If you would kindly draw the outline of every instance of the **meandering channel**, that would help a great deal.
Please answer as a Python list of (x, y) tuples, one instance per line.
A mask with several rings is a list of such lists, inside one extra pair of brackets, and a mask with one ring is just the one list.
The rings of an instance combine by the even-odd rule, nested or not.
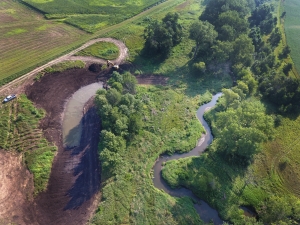
[(178, 197), (188, 196), (199, 202), (194, 205), (196, 210), (200, 216), (201, 219), (205, 222), (209, 222), (213, 220), (215, 225), (223, 224), (223, 222), (218, 215), (218, 212), (214, 209), (210, 207), (207, 203), (197, 197), (189, 190), (185, 188), (175, 189), (171, 189), (163, 178), (162, 179), (161, 172), (163, 163), (170, 160), (183, 158), (193, 156), (198, 156), (206, 149), (208, 145), (210, 145), (213, 139), (210, 128), (206, 122), (203, 117), (204, 112), (209, 108), (214, 107), (218, 99), (223, 93), (218, 93), (213, 96), (212, 100), (208, 103), (201, 106), (197, 111), (197, 117), (206, 130), (206, 134), (202, 136), (197, 145), (194, 149), (187, 153), (181, 154), (175, 154), (171, 156), (163, 155), (159, 159), (155, 164), (153, 168), (154, 172), (154, 176), (153, 181), (155, 188), (162, 189), (169, 194), (173, 196)]

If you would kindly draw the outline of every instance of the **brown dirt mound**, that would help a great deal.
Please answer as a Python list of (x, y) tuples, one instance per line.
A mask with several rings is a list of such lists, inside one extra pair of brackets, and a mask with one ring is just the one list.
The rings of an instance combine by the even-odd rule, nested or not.
[(0, 153), (0, 181), (1, 179), (0, 188), (0, 224), (8, 224), (12, 223), (21, 224), (35, 224), (36, 219), (33, 216), (31, 205), (33, 197), (32, 198), (33, 186), (32, 176), (23, 164), (21, 155), (8, 152), (1, 150)]

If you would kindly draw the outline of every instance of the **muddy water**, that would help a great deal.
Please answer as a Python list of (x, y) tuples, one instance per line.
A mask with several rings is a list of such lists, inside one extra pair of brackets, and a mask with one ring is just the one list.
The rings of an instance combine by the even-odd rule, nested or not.
[(82, 131), (82, 127), (81, 120), (83, 116), (83, 111), (85, 103), (93, 96), (95, 95), (97, 90), (103, 87), (103, 85), (100, 81), (99, 83), (93, 83), (89, 85), (83, 87), (76, 91), (71, 97), (66, 104), (66, 107), (64, 112), (62, 128), (63, 134), (63, 142), (65, 147), (72, 147), (80, 145), (80, 139)]
[(153, 182), (155, 187), (163, 190), (173, 196), (177, 197), (188, 196), (194, 199), (198, 203), (194, 205), (196, 210), (199, 214), (201, 219), (206, 222), (214, 221), (214, 224), (217, 225), (224, 223), (219, 217), (217, 211), (209, 206), (207, 203), (197, 197), (189, 190), (184, 188), (176, 189), (171, 189), (163, 179), (161, 175), (161, 171), (163, 163), (170, 160), (182, 158), (192, 156), (199, 156), (213, 140), (213, 137), (210, 129), (203, 117), (205, 110), (211, 107), (215, 106), (218, 99), (223, 93), (219, 93), (214, 95), (212, 99), (209, 103), (203, 105), (198, 109), (197, 113), (197, 117), (206, 130), (206, 134), (202, 136), (197, 145), (194, 149), (187, 153), (181, 154), (175, 154), (171, 156), (161, 156), (154, 166), (154, 175)]

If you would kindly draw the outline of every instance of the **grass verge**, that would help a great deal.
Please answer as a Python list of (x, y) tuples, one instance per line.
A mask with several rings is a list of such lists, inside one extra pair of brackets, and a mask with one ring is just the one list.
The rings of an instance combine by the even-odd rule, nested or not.
[(116, 59), (119, 55), (119, 50), (117, 46), (115, 44), (107, 42), (100, 42), (90, 46), (85, 49), (82, 50), (75, 54), (75, 55), (82, 56), (92, 56), (105, 59), (107, 60), (111, 60)]
[(286, 35), (287, 43), (290, 46), (291, 50), (291, 56), (299, 75), (300, 71), (300, 45), (299, 47), (300, 37), (299, 35), (300, 31), (300, 13), (299, 15), (300, 7), (300, 2), (296, 0), (290, 0), (288, 1), (284, 1), (283, 6), (286, 13), (286, 15), (284, 18), (284, 27)]

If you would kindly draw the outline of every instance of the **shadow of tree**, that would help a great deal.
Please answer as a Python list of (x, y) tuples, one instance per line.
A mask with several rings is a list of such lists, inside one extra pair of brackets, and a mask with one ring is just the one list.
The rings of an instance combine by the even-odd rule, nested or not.
[(89, 200), (100, 188), (100, 184), (101, 178), (100, 179), (101, 170), (99, 158), (98, 153), (98, 147), (100, 128), (100, 119), (98, 115), (95, 107), (91, 107), (85, 114), (81, 120), (82, 128), (82, 132), (81, 137), (80, 146), (71, 149), (69, 150), (73, 152), (70, 154), (74, 157), (81, 154), (80, 161), (77, 165), (73, 170), (73, 174), (76, 178), (75, 182), (71, 189), (66, 194), (71, 198), (67, 204), (64, 208), (64, 210), (75, 209), (81, 206), (85, 202)]

